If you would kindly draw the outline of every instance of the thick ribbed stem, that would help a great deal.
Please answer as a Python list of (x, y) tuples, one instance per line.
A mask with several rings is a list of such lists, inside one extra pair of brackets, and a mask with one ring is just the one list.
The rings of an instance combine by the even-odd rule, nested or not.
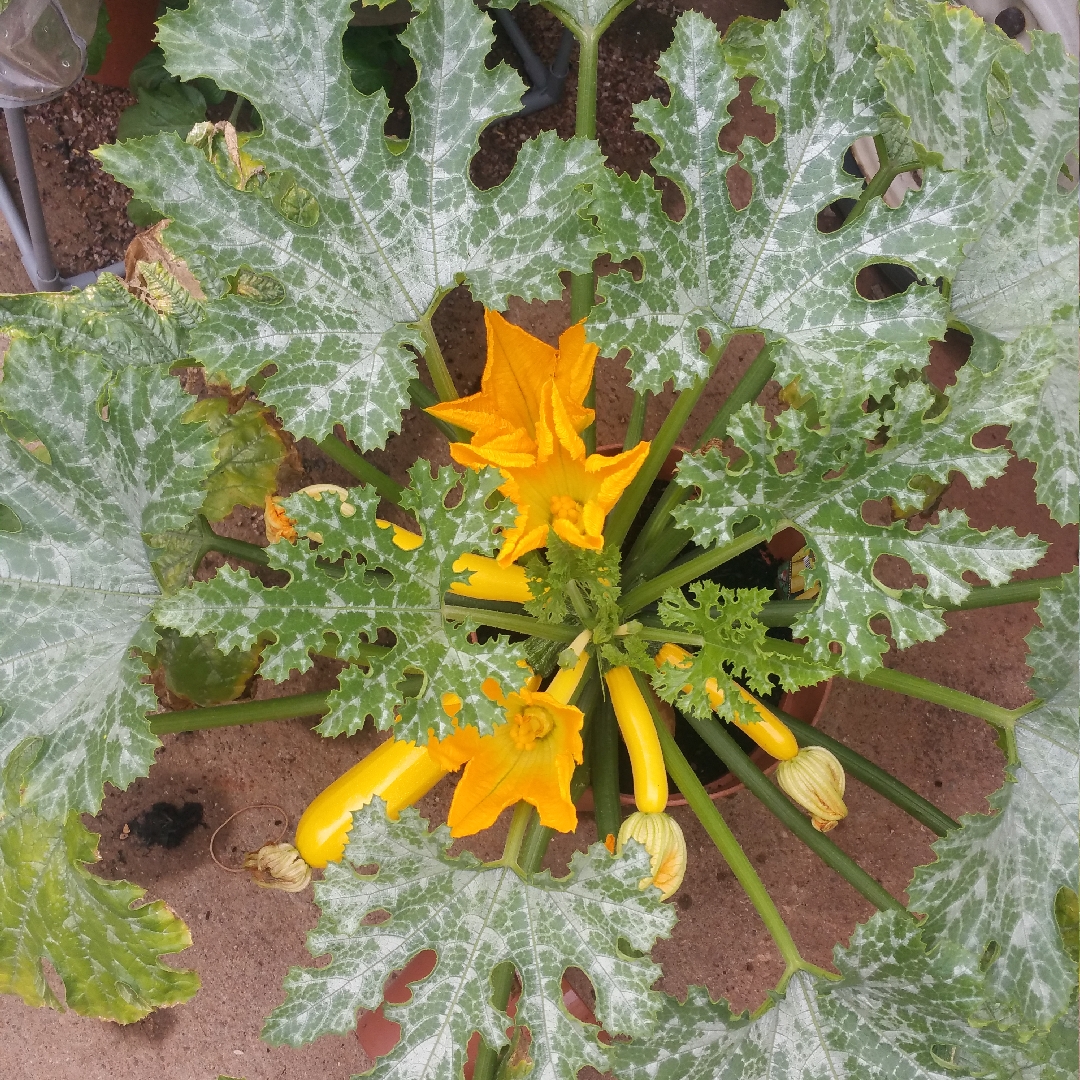
[(698, 578), (747, 550), (769, 540), (771, 533), (763, 530), (752, 530), (737, 537), (729, 544), (711, 548), (632, 589), (624, 595), (620, 606), (624, 619), (657, 600), (670, 588), (678, 588)]
[(395, 504), (400, 504), (403, 487), (356, 452), (346, 443), (333, 434), (329, 434), (318, 445), (331, 458), (363, 483), (372, 487), (384, 498)]
[(772, 710), (790, 729), (801, 746), (821, 746), (832, 752), (849, 774), (880, 794), (940, 836), (960, 827), (956, 821), (886, 771), (840, 742), (782, 711), (770, 706)]
[(825, 835), (814, 828), (812, 824), (769, 780), (745, 753), (728, 732), (723, 722), (714, 717), (705, 720), (686, 714), (688, 722), (733, 774), (791, 831), (829, 866), (836, 871), (868, 900), (881, 910), (906, 910), (902, 904)]

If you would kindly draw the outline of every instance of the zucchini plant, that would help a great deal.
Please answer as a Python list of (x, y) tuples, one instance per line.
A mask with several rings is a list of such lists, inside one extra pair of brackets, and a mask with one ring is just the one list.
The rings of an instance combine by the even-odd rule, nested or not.
[[(154, 234), (167, 257), (74, 293), (3, 297), (0, 321), (10, 337), (0, 392), (0, 990), (55, 1007), (42, 964), (62, 978), (72, 1010), (127, 1023), (196, 994), (198, 975), (160, 961), (190, 944), (189, 931), (162, 902), (132, 906), (139, 889), (89, 874), (97, 840), (79, 819), (150, 768), (160, 733), (319, 712), (326, 737), (376, 725), (388, 741), (311, 804), (294, 841), (250, 856), (263, 882), (313, 891), (322, 916), (307, 945), (330, 963), (292, 970), (263, 1036), (293, 1046), (347, 1030), (381, 1002), (386, 978), (429, 949), (438, 959), (407, 1002), (385, 1007), (402, 1032), (375, 1076), (460, 1077), (472, 1033), (482, 1036), (471, 1075), (573, 1079), (586, 1064), (619, 1077), (1068, 1077), (1077, 1069), (1077, 576), (1011, 578), (1038, 565), (1046, 545), (1002, 527), (983, 532), (933, 500), (957, 473), (978, 488), (1018, 456), (1034, 461), (1037, 498), (1060, 524), (1078, 521), (1076, 67), (1057, 37), (1033, 32), (1028, 52), (965, 9), (918, 0), (805, 0), (771, 23), (738, 19), (723, 37), (701, 14), (683, 13), (659, 69), (669, 97), (636, 105), (636, 124), (658, 144), (652, 169), (680, 189), (686, 212), (669, 217), (651, 175), (633, 180), (606, 167), (596, 141), (597, 42), (630, 0), (545, 0), (579, 42), (576, 136), (527, 141), (504, 182), (479, 191), (468, 172), (483, 127), (517, 109), (524, 85), (506, 66), (487, 67), (492, 21), (469, 0), (419, 0), (401, 40), (416, 66), (407, 140), (386, 137), (386, 93), (359, 93), (342, 52), (348, 0), (195, 0), (161, 19), (158, 40), (176, 80), (204, 80), (251, 103), (259, 131), (208, 122), (100, 148), (100, 162), (169, 225)], [(1008, 769), (990, 815), (954, 820), (851, 749), (777, 713), (774, 690), (850, 678), (971, 713), (996, 728)], [(670, 776), (741, 884), (787, 965), (780, 985), (756, 1014), (739, 1016), (698, 988), (683, 1002), (651, 988), (660, 973), (648, 951), (676, 922), (670, 897), (691, 854), (665, 809)], [(660, 702), (674, 703), (720, 760), (789, 828), (878, 908), (826, 971), (806, 962), (756, 873), (669, 731)], [(1037, 600), (1039, 624), (1029, 636), (1032, 703), (1014, 711), (882, 666), (884, 653), (941, 636), (947, 610)], [(916, 871), (906, 908), (825, 834), (843, 820), (846, 774), (868, 784), (938, 833), (935, 862)], [(146, 678), (148, 661), (235, 699), (252, 671), (282, 682), (322, 652), (346, 662), (334, 691), (162, 713)], [(487, 311), (488, 361), (477, 393), (456, 388), (431, 321), (445, 296), (463, 283)], [(788, 528), (806, 541), (800, 599), (720, 585), (710, 574)], [(767, 342), (668, 484), (657, 477), (733, 336), (755, 331)], [(415, 461), (403, 486), (361, 456), (382, 446), (414, 402), (446, 436), (454, 467)], [(598, 352), (625, 356), (635, 400), (622, 451), (596, 454), (592, 385)], [(273, 483), (292, 438), (313, 437), (358, 481), (278, 496)], [(571, 323), (554, 349), (501, 317), (510, 297), (557, 300), (570, 274)], [(553, 831), (574, 831), (583, 790), (592, 789), (597, 838), (558, 879), (541, 867)], [(745, 75), (776, 133), (728, 152), (718, 140)], [(971, 356), (944, 389), (926, 375), (930, 343), (951, 328), (971, 335)], [(238, 503), (265, 508), (268, 548), (227, 538), (211, 526)], [(572, 966), (590, 977), (605, 1038), (563, 1007), (561, 977)], [(504, 854), (495, 863), (447, 850), (514, 808)], [(897, 295), (866, 300), (855, 279), (873, 264), (903, 264), (916, 281)], [(450, 773), (461, 772), (447, 821), (430, 827), (410, 805)], [(670, 382), (679, 394), (652, 441), (641, 439), (648, 398)], [(620, 737), (632, 760), (637, 812), (622, 822), (616, 768)], [(881, 166), (866, 182), (843, 168), (849, 146), (872, 136)], [(775, 787), (731, 735), (737, 728), (784, 760)], [(212, 549), (239, 557), (242, 565), (196, 583), (194, 570)], [(196, 403), (177, 378), (198, 368), (223, 396)], [(896, 175), (917, 170), (918, 186), (895, 208), (880, 198)], [(878, 574), (883, 555), (906, 561), (914, 583), (890, 588)], [(735, 167), (753, 181), (745, 206), (728, 194)], [(822, 231), (819, 212), (848, 199), (842, 226)], [(1011, 443), (986, 448), (976, 436), (1004, 424)], [(597, 279), (599, 255), (620, 266)], [(886, 524), (865, 509), (886, 500)]]

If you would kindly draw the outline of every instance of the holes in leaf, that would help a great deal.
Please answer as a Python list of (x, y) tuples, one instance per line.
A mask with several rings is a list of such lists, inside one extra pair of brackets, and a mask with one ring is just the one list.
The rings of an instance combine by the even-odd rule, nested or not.
[(867, 300), (876, 301), (905, 291), (918, 280), (916, 274), (906, 265), (895, 263), (874, 263), (863, 267), (856, 276), (855, 287), (860, 296)]
[(594, 986), (585, 972), (576, 967), (569, 967), (564, 971), (561, 984), (564, 1005), (569, 1013), (583, 1023), (598, 1025), (598, 1021), (595, 1015), (596, 995)]
[(1058, 891), (1055, 898), (1055, 918), (1064, 949), (1075, 964), (1080, 960), (1080, 904), (1077, 892), (1070, 887), (1062, 886)]
[(375, 1010), (364, 1010), (361, 1014), (357, 1026), (357, 1037), (364, 1051), (372, 1058), (383, 1056), (390, 1052), (399, 1040), (401, 1032), (400, 1025), (386, 1018), (384, 1014), (385, 1003), (402, 1004), (408, 1001), (412, 995), (410, 984), (426, 978), (431, 974), (437, 961), (437, 953), (433, 950), (424, 950), (409, 961), (404, 968), (391, 974), (384, 987), (384, 1002)]
[(22, 529), (22, 523), (15, 511), (5, 504), (0, 503), (0, 533), (19, 533)]
[(916, 587), (925, 588), (928, 582), (924, 575), (914, 573), (910, 565), (905, 559), (892, 555), (884, 554), (878, 556), (873, 566), (872, 575), (879, 584), (889, 591), (904, 592)]
[(1001, 952), (1000, 944), (995, 940), (991, 939), (987, 944), (980, 959), (979, 966), (980, 971), (985, 973), (998, 958)]
[(737, 162), (727, 169), (725, 177), (729, 198), (734, 209), (738, 211), (744, 210), (750, 203), (753, 193), (753, 181), (751, 175)]
[(391, 919), (391, 913), (385, 909), (376, 909), (367, 913), (361, 921), (361, 925), (372, 926), (380, 925)]
[(0, 422), (4, 431), (22, 446), (27, 451), (44, 464), (52, 466), (51, 454), (45, 445), (32, 430), (18, 420), (12, 417), (4, 417)]
[(229, 292), (249, 301), (268, 306), (276, 306), (285, 299), (285, 287), (278, 279), (269, 274), (257, 272), (242, 266), (236, 273), (227, 279), (229, 283)]
[(1076, 153), (1070, 153), (1062, 163), (1057, 178), (1057, 189), (1064, 194), (1074, 192), (1080, 179), (1080, 169)]

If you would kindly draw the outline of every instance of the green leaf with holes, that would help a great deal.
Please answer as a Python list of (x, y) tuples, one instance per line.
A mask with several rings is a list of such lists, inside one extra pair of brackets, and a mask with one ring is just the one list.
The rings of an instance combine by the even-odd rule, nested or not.
[(952, 1080), (959, 1076), (1014, 1080), (1021, 1077), (1066, 1080), (1056, 1066), (1069, 1060), (1065, 1032), (1020, 1046), (991, 1029), (972, 1028), (967, 1017), (981, 1002), (982, 982), (975, 957), (948, 943), (929, 952), (916, 927), (903, 912), (880, 913), (855, 930), (848, 948), (836, 947), (833, 960), (841, 979), (833, 982), (804, 971), (794, 974), (782, 995), (774, 995), (761, 1015), (733, 1014), (725, 1001), (712, 1001), (704, 987), (691, 987), (685, 1004), (666, 996), (653, 1037), (612, 1046), (613, 1072), (622, 1080), (769, 1080), (777, 1076), (811, 1080)]
[(62, 1007), (46, 981), (42, 963), (49, 962), (64, 984), (66, 1006), (81, 1014), (128, 1024), (143, 1018), (154, 1008), (189, 1000), (199, 988), (198, 974), (162, 963), (160, 957), (180, 952), (192, 943), (188, 929), (162, 901), (131, 906), (144, 895), (144, 890), (127, 882), (105, 880), (88, 872), (85, 865), (97, 862), (97, 837), (83, 826), (77, 813), (52, 818), (39, 816), (22, 804), (24, 776), (43, 744), (31, 738), (11, 755), (4, 771), (3, 801), (0, 805), (0, 992), (18, 994), (27, 1005)]
[[(158, 35), (171, 70), (185, 81), (204, 75), (253, 102), (263, 122), (262, 134), (246, 145), (271, 174), (288, 171), (321, 209), (313, 225), (284, 214), (274, 202), (225, 182), (198, 149), (168, 134), (97, 151), (104, 165), (143, 200), (173, 219), (167, 241), (188, 263), (212, 299), (191, 343), (194, 357), (238, 387), (270, 363), (276, 365), (261, 394), (296, 436), (322, 437), (339, 421), (362, 450), (377, 447), (398, 428), (424, 340), (417, 326), (435, 299), (464, 280), (487, 307), (502, 308), (509, 293), (550, 300), (561, 296), (560, 270), (586, 271), (600, 247), (593, 223), (581, 215), (590, 197), (584, 189), (603, 169), (596, 143), (545, 133), (523, 147), (512, 175), (492, 190), (479, 191), (468, 177), (480, 130), (493, 118), (517, 111), (524, 84), (509, 68), (484, 66), (492, 40), (491, 20), (468, 0), (414, 4), (415, 16), (401, 38), (416, 62), (420, 78), (409, 96), (412, 129), (407, 145), (389, 142), (382, 132), (389, 108), (382, 92), (364, 98), (352, 87), (340, 40), (352, 8), (348, 0), (237, 0), (227, 6), (199, 0), (162, 18)], [(227, 279), (243, 267), (280, 283), (280, 298), (272, 305), (228, 289)]]
[[(670, 590), (662, 596), (658, 613), (665, 627), (702, 636), (704, 644), (694, 651), (686, 668), (665, 664), (651, 672), (652, 683), (662, 698), (700, 717), (709, 717), (714, 710), (705, 685), (711, 677), (723, 688), (728, 677), (738, 679), (760, 697), (768, 696), (778, 685), (789, 691), (830, 678), (835, 671), (829, 663), (818, 663), (780, 651), (786, 643), (767, 637), (765, 626), (755, 617), (772, 594), (766, 589), (729, 590), (709, 581), (691, 583), (692, 600), (680, 590)], [(730, 687), (716, 712), (731, 720), (737, 711), (746, 722), (754, 722), (754, 713), (730, 694)], [(683, 691), (688, 684), (692, 687), (688, 694)]]
[[(979, 175), (927, 173), (922, 191), (909, 194), (898, 211), (875, 199), (859, 217), (829, 235), (818, 232), (817, 213), (839, 198), (858, 198), (863, 182), (841, 170), (846, 150), (859, 137), (879, 133), (888, 106), (874, 72), (878, 58), (873, 30), (880, 3), (793, 6), (774, 23), (736, 24), (728, 54), (712, 22), (692, 12), (679, 17), (673, 45), (661, 58), (660, 73), (672, 91), (667, 106), (652, 98), (634, 107), (639, 127), (661, 146), (653, 168), (679, 186), (687, 208), (678, 223), (665, 214), (651, 176), (615, 179), (599, 191), (595, 206), (613, 249), (623, 257), (636, 254), (644, 267), (640, 282), (627, 270), (601, 279), (599, 289), (606, 300), (590, 321), (590, 333), (608, 356), (627, 346), (635, 388), (658, 391), (669, 378), (680, 389), (709, 374), (713, 360), (701, 350), (701, 331), (719, 346), (736, 330), (756, 327), (777, 343), (778, 379), (802, 378), (803, 389), (830, 390), (837, 370), (858, 370), (869, 392), (887, 387), (893, 369), (944, 331), (946, 304), (932, 284), (914, 286), (901, 295), (870, 302), (855, 292), (855, 277), (864, 265), (880, 262), (904, 263), (929, 282), (953, 276), (965, 243), (977, 237), (985, 179)], [(744, 138), (740, 165), (752, 179), (753, 195), (744, 210), (733, 207), (725, 177), (738, 158), (718, 146), (718, 136), (730, 119), (726, 106), (738, 93), (737, 75), (754, 74), (754, 99), (776, 116), (777, 134), (768, 144)]]
[(919, 2), (909, 6), (919, 17), (901, 21), (887, 15), (879, 30), (884, 58), (878, 70), (892, 106), (927, 156), (952, 170), (985, 170), (993, 179), (985, 200), (985, 219), (976, 242), (968, 246), (951, 288), (950, 301), (955, 318), (973, 331), (982, 330), (1001, 341), (1012, 341), (1027, 328), (1055, 321), (1077, 326), (1077, 197), (1061, 171), (1077, 142), (1077, 60), (1066, 53), (1061, 37), (1032, 30), (1030, 53), (963, 7)]
[(34, 432), (49, 452), (51, 465), (39, 460), (14, 439), (0, 432), (0, 502), (19, 519), (20, 530), (0, 534), (0, 762), (29, 737), (43, 739), (40, 753), (25, 779), (24, 803), (46, 818), (58, 820), (71, 810), (97, 812), (106, 780), (122, 788), (149, 769), (157, 744), (144, 714), (157, 706), (153, 690), (141, 682), (146, 670), (131, 649), (154, 649), (154, 630), (147, 617), (159, 591), (142, 534), (182, 528), (204, 498), (200, 485), (212, 467), (212, 438), (205, 425), (181, 423), (190, 400), (161, 366), (146, 366), (109, 373), (96, 357), (59, 352), (42, 340), (17, 339), (6, 356), (0, 391), (0, 411)]
[[(491, 1048), (505, 1046), (509, 1018), (490, 1003), (492, 972), (503, 962), (513, 963), (522, 984), (514, 1022), (530, 1028), (531, 1076), (573, 1080), (585, 1064), (607, 1072), (609, 1050), (596, 1038), (597, 1030), (569, 1015), (563, 1003), (562, 977), (569, 966), (585, 972), (596, 991), (596, 1016), (609, 1033), (643, 1037), (650, 1029), (662, 996), (649, 990), (660, 969), (645, 955), (658, 937), (667, 937), (676, 919), (672, 909), (660, 903), (658, 890), (638, 888), (649, 866), (646, 851), (633, 842), (621, 858), (613, 858), (601, 844), (573, 855), (568, 876), (554, 879), (547, 871), (525, 878), (509, 866), (485, 865), (468, 853), (452, 858), (447, 851), (452, 839), (445, 825), (429, 833), (416, 811), (404, 810), (398, 822), (388, 822), (381, 799), (356, 814), (343, 864), (329, 864), (324, 881), (315, 886), (322, 917), (307, 941), (312, 955), (332, 954), (327, 967), (292, 970), (286, 978), (286, 1001), (269, 1016), (263, 1035), (275, 1044), (300, 1045), (328, 1032), (345, 1033), (355, 1026), (358, 1009), (378, 1007), (387, 976), (427, 949), (438, 953), (431, 975), (413, 985), (409, 1002), (384, 1007), (386, 1017), (401, 1025), (402, 1040), (375, 1065), (373, 1076), (424, 1080), (461, 1075), (470, 1034), (478, 1030)], [(390, 914), (386, 920), (366, 918), (379, 911)]]
[(1029, 634), (1031, 689), (1040, 705), (1020, 718), (1003, 737), (1010, 754), (1006, 783), (991, 799), (993, 815), (965, 815), (962, 829), (934, 843), (937, 861), (919, 869), (909, 890), (911, 909), (927, 913), (925, 932), (929, 940), (953, 941), (986, 960), (989, 1002), (979, 1020), (1003, 1027), (1016, 1025), (1022, 1037), (1048, 1027), (1067, 1009), (1077, 987), (1077, 964), (1061, 934), (1055, 910), (1060, 889), (1075, 889), (1078, 875), (1078, 788), (1080, 781), (1077, 717), (1080, 710), (1077, 629), (1080, 613), (1078, 571), (1071, 572), (1061, 590), (1044, 590), (1037, 609), (1041, 624)]
[[(307, 542), (279, 542), (268, 549), (271, 567), (288, 572), (288, 585), (267, 588), (243, 570), (220, 569), (214, 579), (164, 598), (154, 611), (159, 622), (189, 636), (213, 633), (222, 652), (250, 648), (262, 637), (271, 639), (263, 651), (262, 676), (280, 681), (311, 666), (311, 652), (325, 650), (342, 659), (359, 662), (342, 673), (328, 713), (318, 729), (327, 736), (358, 731), (370, 714), (379, 728), (394, 726), (395, 737), (426, 740), (430, 728), (443, 738), (454, 729), (442, 703), (445, 694), (455, 693), (464, 705), (458, 719), (488, 732), (504, 719), (500, 708), (481, 691), (482, 683), (492, 677), (507, 689), (521, 684), (523, 650), (498, 637), (481, 646), (468, 640), (478, 621), (446, 622), (443, 596), (458, 577), (452, 565), (464, 551), (491, 555), (498, 543), (493, 528), (513, 522), (513, 506), (490, 512), (484, 503), (499, 481), (499, 476), (442, 469), (433, 478), (427, 461), (414, 464), (402, 506), (415, 515), (425, 542), (410, 551), (395, 545), (393, 529), (375, 517), (380, 497), (369, 489), (353, 489), (345, 502), (329, 491), (317, 499), (302, 493), (282, 501), (299, 534), (319, 543), (314, 551)], [(420, 695), (406, 698), (401, 685), (407, 674), (423, 674)], [(372, 649), (381, 632), (393, 634), (394, 644)], [(460, 487), (460, 500), (449, 511), (444, 503)]]
[[(804, 535), (817, 560), (806, 576), (807, 584), (821, 582), (821, 596), (792, 627), (796, 637), (809, 636), (808, 655), (822, 664), (832, 659), (830, 644), (841, 644), (840, 670), (864, 674), (879, 665), (889, 641), (869, 625), (875, 616), (887, 616), (895, 642), (901, 649), (944, 633), (943, 605), (960, 603), (972, 588), (963, 575), (970, 570), (993, 584), (1005, 583), (1013, 571), (1036, 565), (1046, 548), (1036, 536), (1019, 536), (1011, 529), (974, 530), (960, 510), (943, 511), (920, 529), (905, 521), (874, 525), (867, 516), (867, 505), (891, 498), (904, 507), (931, 482), (945, 484), (953, 471), (963, 472), (975, 487), (1003, 471), (1009, 457), (1007, 449), (979, 450), (970, 440), (983, 428), (1029, 414), (1055, 358), (1035, 350), (989, 376), (968, 364), (946, 397), (938, 394), (914, 371), (895, 384), (878, 410), (865, 410), (866, 391), (857, 372), (847, 371), (848, 384), (831, 397), (829, 420), (820, 417), (813, 398), (783, 412), (769, 425), (761, 407), (747, 406), (734, 417), (728, 432), (744, 455), (732, 463), (718, 450), (683, 458), (676, 478), (681, 484), (702, 489), (700, 497), (681, 506), (674, 516), (702, 545), (731, 543), (741, 523), (756, 523), (770, 535), (792, 525)], [(878, 575), (877, 562), (883, 555), (901, 559), (927, 582), (905, 589), (887, 588)]]

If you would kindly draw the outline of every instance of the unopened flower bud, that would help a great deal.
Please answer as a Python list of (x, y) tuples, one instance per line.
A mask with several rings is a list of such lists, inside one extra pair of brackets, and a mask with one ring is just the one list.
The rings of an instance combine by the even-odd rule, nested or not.
[(780, 762), (777, 769), (777, 779), (780, 786), (795, 802), (810, 813), (814, 827), (821, 832), (828, 832), (849, 813), (842, 797), (845, 791), (845, 774), (840, 762), (829, 750), (819, 746), (807, 746), (800, 749), (795, 757)]
[(686, 846), (681, 828), (675, 820), (663, 812), (653, 813), (635, 812), (624, 820), (620, 829), (616, 846), (616, 853), (621, 854), (626, 843), (631, 838), (642, 844), (649, 853), (651, 876), (641, 880), (639, 887), (644, 889), (653, 884), (661, 890), (661, 899), (666, 900), (675, 893), (683, 881), (687, 859)]
[(243, 865), (251, 874), (253, 880), (261, 887), (290, 892), (299, 892), (306, 888), (311, 879), (311, 869), (293, 845), (284, 842), (265, 845), (255, 852), (248, 852), (245, 856)]

